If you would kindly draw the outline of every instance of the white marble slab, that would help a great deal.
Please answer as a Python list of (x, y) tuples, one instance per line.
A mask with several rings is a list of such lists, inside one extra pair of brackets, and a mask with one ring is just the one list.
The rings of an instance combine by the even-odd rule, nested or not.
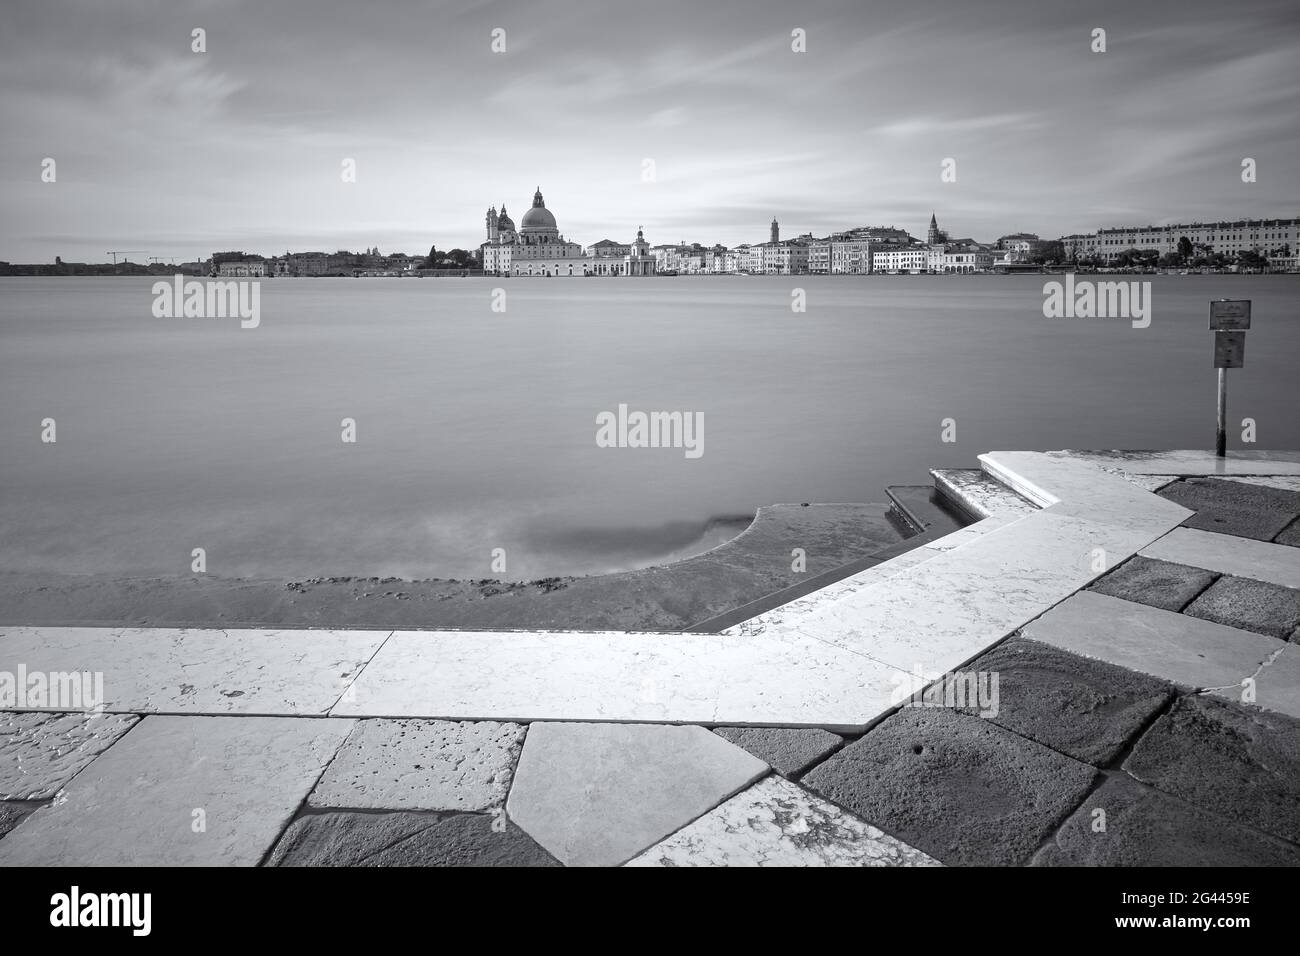
[(701, 727), (633, 724), (541, 723), (531, 726), (507, 803), (507, 817), (567, 866), (608, 866), (621, 864), (767, 773), (766, 763)]
[(29, 712), (25, 713), (0, 713), (0, 800), (43, 800), (52, 797), (101, 753), (109, 748), (138, 721), (134, 715), (82, 713), (70, 714)]
[(1236, 536), (1179, 527), (1140, 551), (1143, 556), (1293, 588), (1300, 588), (1300, 548), (1274, 544)]
[(768, 776), (626, 863), (632, 867), (669, 867), (692, 866), (718, 867), (901, 866), (942, 866), (940, 862), (779, 776)]
[[(941, 553), (918, 567), (903, 572), (856, 597), (849, 597), (797, 623), (801, 633), (889, 664), (896, 669), (943, 673), (960, 665), (1133, 554), (1150, 540), (1121, 528), (1060, 516), (1048, 509), (1020, 519), (955, 550)], [(1105, 568), (1097, 569), (1098, 548), (1104, 553)]]
[(1195, 689), (1237, 687), (1245, 678), (1253, 676), (1286, 643), (1267, 636), (1244, 631), (1197, 618), (1085, 590), (1073, 596), (1024, 628), (1023, 636), (1087, 657), (1102, 660)]
[(1142, 489), (1153, 493), (1173, 482), (1179, 480), (1176, 475), (1160, 475), (1130, 474), (1122, 471), (1117, 473), (1126, 480)]
[(970, 513), (986, 518), (996, 515), (1021, 516), (1031, 513), (1036, 509), (1034, 504), (1017, 494), (1004, 484), (990, 478), (982, 472), (950, 469), (932, 469), (930, 472), (938, 489), (946, 495), (957, 500)]
[(81, 772), (50, 807), (39, 809), (0, 841), (0, 866), (256, 866), (273, 844), (351, 728), (352, 721), (322, 719), (149, 716)]
[(859, 731), (893, 708), (893, 692), (901, 680), (890, 667), (798, 634), (769, 634), (759, 638), (701, 634), (639, 634), (580, 632), (398, 632), (386, 643), (332, 713), (341, 716), (375, 716), (518, 721), (539, 720), (693, 723), (716, 725), (818, 726), (833, 730)]
[(1300, 475), (1300, 452), (1288, 451), (1230, 451), (1224, 459), (1219, 459), (1209, 450), (1138, 451), (1097, 451), (1068, 450), (1047, 453), (1056, 456), (1092, 462), (1134, 474), (1152, 474), (1184, 476), (1251, 475)]
[(985, 470), (1035, 502), (1059, 515), (1067, 515), (1125, 528), (1138, 535), (1146, 535), (1151, 540), (1185, 520), (1192, 511), (1140, 488), (1088, 461), (1054, 454), (1031, 452), (991, 452), (978, 457)]
[[(993, 531), (1020, 520), (1024, 515), (1008, 514), (995, 515), (984, 518), (972, 524), (922, 545), (922, 549), (937, 551), (949, 551), (974, 541)], [(1027, 505), (1030, 513), (1039, 509)]]
[(29, 672), (77, 671), (103, 673), (106, 711), (148, 713), (265, 714), (304, 715), (325, 713), (391, 632), (351, 630), (302, 630), (45, 627), (0, 627), (0, 670), (13, 672), (20, 662)]

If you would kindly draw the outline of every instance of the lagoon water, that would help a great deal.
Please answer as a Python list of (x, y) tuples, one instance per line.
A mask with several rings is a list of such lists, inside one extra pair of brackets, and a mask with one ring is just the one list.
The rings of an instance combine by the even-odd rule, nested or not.
[[(282, 578), (321, 575), (487, 577), (495, 548), (505, 548), (509, 577), (530, 578), (640, 566), (700, 550), (725, 533), (712, 521), (750, 515), (766, 502), (882, 501), (887, 483), (929, 483), (929, 467), (976, 467), (976, 454), (992, 449), (1211, 447), (1216, 383), (1206, 302), (1219, 296), (1254, 300), (1245, 369), (1230, 373), (1229, 420), (1256, 419), (1259, 447), (1300, 449), (1300, 277), (1137, 277), (1153, 281), (1153, 319), (1145, 330), (1119, 319), (1045, 319), (1042, 277), (807, 277), (670, 277), (640, 280), (284, 279), (263, 282), (260, 327), (242, 330), (238, 319), (158, 319), (151, 314), (151, 278), (0, 278), (0, 571), (186, 576), (194, 547), (203, 547), (211, 574)], [(622, 404), (634, 410), (703, 413), (703, 456), (689, 459), (680, 448), (598, 448), (595, 417)], [(807, 312), (791, 313), (793, 287), (807, 290)], [(491, 311), (493, 287), (507, 289), (507, 312)], [(44, 418), (57, 420), (57, 443), (40, 441)], [(356, 443), (340, 441), (343, 418), (356, 419)], [(940, 441), (944, 418), (956, 420), (956, 442)]]

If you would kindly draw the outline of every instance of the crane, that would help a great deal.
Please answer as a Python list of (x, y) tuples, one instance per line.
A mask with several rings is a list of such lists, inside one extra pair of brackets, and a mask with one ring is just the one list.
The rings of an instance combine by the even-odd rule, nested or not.
[(123, 255), (123, 262), (130, 261), (125, 257), (131, 254), (145, 254), (148, 250), (112, 250), (106, 253), (113, 257), (113, 264), (117, 266), (117, 255)]
[(175, 264), (177, 257), (170, 257), (150, 256), (149, 260), (151, 263), (160, 264), (165, 261), (169, 264)]

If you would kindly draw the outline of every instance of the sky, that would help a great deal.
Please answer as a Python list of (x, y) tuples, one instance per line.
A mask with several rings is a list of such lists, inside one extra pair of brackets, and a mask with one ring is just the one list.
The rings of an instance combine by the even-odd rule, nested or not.
[[(1017, 230), (1053, 237), (1115, 225), (1300, 215), (1300, 3), (1295, 0), (1125, 0), (1121, 2), (773, 0), (503, 0), (499, 2), (339, 2), (211, 0), (5, 0), (0, 48), (0, 261), (108, 261), (107, 249), (188, 260), (228, 249), (262, 253), (371, 247), (413, 253), (479, 244), (488, 206), (505, 204), (517, 223), (539, 185), (566, 238), (586, 245), (606, 237), (629, 242), (642, 225), (650, 242), (764, 242), (773, 216), (786, 237), (867, 225), (898, 226), (923, 237), (932, 210), (950, 235), (988, 241)], [(1242, 183), (1241, 162), (1255, 159), (1257, 182)], [(206, 30), (206, 53), (192, 52), (193, 29)], [(956, 160), (956, 182), (941, 182), (942, 162)], [(806, 31), (806, 53), (791, 50), (794, 29)], [(1106, 30), (1106, 52), (1091, 51), (1096, 28)], [(55, 182), (41, 181), (46, 158), (55, 160)], [(355, 161), (355, 182), (343, 182), (344, 160)], [(496, 29), (504, 30), (505, 53), (491, 49)]]

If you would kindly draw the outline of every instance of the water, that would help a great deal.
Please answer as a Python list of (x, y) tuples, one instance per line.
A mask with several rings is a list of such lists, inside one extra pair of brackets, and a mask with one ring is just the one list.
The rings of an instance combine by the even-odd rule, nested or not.
[[(1120, 320), (1042, 318), (1042, 277), (690, 278), (631, 280), (268, 280), (262, 286), (260, 328), (242, 330), (237, 319), (156, 319), (148, 279), (0, 278), (0, 571), (188, 575), (193, 547), (205, 548), (210, 574), (299, 578), (312, 575), (489, 576), (493, 548), (504, 548), (510, 577), (596, 572), (645, 564), (704, 548), (722, 533), (712, 520), (750, 514), (763, 503), (801, 501), (881, 501), (887, 483), (927, 483), (929, 467), (975, 467), (977, 454), (992, 449), (1211, 447), (1216, 387), (1206, 302), (1219, 296), (1255, 300), (1244, 369), (1230, 374), (1230, 421), (1256, 418), (1260, 448), (1299, 448), (1300, 277), (1154, 277), (1154, 322), (1145, 330)], [(692, 461), (679, 449), (597, 448), (595, 416), (621, 403), (635, 409), (697, 411), (704, 414), (704, 455)], [(492, 287), (508, 289), (508, 312), (490, 311)], [(792, 314), (789, 291), (807, 289), (808, 312)], [(40, 443), (40, 422), (57, 420), (57, 444)], [(340, 441), (342, 418), (357, 420), (357, 443)], [(944, 418), (956, 419), (956, 443), (940, 441)]]

